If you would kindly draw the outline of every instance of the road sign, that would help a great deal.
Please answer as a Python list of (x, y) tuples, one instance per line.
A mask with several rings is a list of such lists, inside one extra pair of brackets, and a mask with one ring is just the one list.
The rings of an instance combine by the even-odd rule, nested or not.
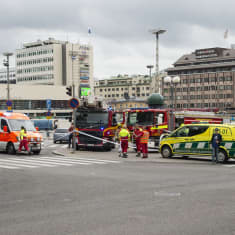
[(79, 105), (79, 100), (75, 98), (73, 98), (69, 100), (69, 106), (73, 109), (77, 108)]
[(12, 101), (11, 100), (7, 100), (6, 103), (7, 106), (12, 106)]
[(46, 102), (47, 109), (50, 110), (51, 108), (51, 100), (49, 99), (47, 99)]

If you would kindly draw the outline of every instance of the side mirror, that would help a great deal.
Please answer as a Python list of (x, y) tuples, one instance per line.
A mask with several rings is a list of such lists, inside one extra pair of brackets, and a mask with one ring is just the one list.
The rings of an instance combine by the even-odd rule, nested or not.
[(39, 131), (39, 127), (35, 127), (36, 131)]
[(4, 132), (8, 132), (8, 127), (6, 126), (4, 126), (3, 129)]

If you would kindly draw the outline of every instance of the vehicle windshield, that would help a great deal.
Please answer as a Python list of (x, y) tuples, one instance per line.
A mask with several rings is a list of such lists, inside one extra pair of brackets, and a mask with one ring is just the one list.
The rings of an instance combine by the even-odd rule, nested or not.
[(9, 119), (9, 124), (13, 132), (14, 131), (20, 131), (22, 126), (25, 127), (26, 131), (36, 131), (34, 126), (31, 120), (27, 120), (15, 119)]
[(140, 125), (153, 125), (154, 119), (154, 113), (152, 112), (132, 112), (134, 113), (129, 113), (128, 118), (128, 124), (130, 125), (134, 125), (138, 123)]
[(81, 128), (99, 128), (103, 127), (104, 128), (108, 127), (108, 112), (77, 112), (76, 125), (76, 127)]

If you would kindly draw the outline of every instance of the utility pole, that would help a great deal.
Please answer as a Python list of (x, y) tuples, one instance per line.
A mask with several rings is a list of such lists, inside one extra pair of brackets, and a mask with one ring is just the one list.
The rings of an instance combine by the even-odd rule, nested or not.
[(13, 53), (5, 52), (7, 53), (3, 53), (4, 57), (5, 55), (7, 59), (3, 61), (3, 65), (7, 67), (7, 101), (11, 100), (10, 99), (10, 88), (9, 73), (9, 57), (13, 55)]
[(157, 87), (158, 87), (159, 90), (159, 80), (158, 82), (158, 86), (156, 87), (156, 81), (158, 77), (159, 71), (159, 34), (162, 34), (166, 32), (166, 30), (162, 29), (154, 29), (149, 31), (151, 32), (151, 33), (155, 35), (156, 35), (156, 65), (155, 70), (156, 68), (155, 77), (153, 80), (152, 86), (153, 90), (153, 93), (159, 92), (158, 90), (157, 92)]

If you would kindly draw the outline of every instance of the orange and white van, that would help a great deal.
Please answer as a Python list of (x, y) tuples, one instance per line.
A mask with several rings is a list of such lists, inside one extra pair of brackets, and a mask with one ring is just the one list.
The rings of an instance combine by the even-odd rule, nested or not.
[(41, 150), (43, 141), (42, 135), (36, 130), (32, 122), (29, 118), (29, 117), (24, 114), (11, 112), (0, 112), (0, 151), (5, 151), (9, 154), (15, 154), (19, 147), (20, 141), (20, 131), (22, 126), (24, 126), (27, 132), (27, 138), (30, 150), (35, 154), (39, 154)]

